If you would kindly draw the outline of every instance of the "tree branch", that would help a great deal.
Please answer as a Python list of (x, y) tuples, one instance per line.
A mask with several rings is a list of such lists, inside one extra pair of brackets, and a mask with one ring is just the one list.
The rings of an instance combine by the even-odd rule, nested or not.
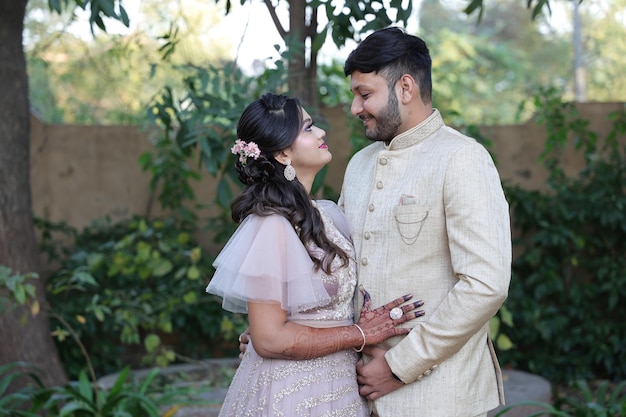
[(274, 5), (272, 4), (271, 0), (264, 0), (264, 2), (269, 12), (273, 22), (280, 35), (283, 39), (285, 39), (288, 33), (284, 28), (281, 23), (276, 13), (276, 9)]

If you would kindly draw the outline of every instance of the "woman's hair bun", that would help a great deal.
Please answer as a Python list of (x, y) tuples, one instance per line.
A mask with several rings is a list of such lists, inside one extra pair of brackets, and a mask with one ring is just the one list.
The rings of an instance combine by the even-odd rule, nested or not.
[(239, 180), (245, 185), (250, 185), (257, 183), (267, 182), (273, 175), (276, 169), (273, 163), (262, 153), (256, 160), (251, 159), (244, 165), (237, 161), (236, 166)]

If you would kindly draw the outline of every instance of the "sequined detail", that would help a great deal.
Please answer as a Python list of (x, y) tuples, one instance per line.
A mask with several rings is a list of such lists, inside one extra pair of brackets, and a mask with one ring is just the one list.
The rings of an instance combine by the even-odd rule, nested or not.
[(308, 416), (360, 417), (369, 415), (365, 401), (358, 393), (355, 366), (358, 356), (351, 350), (339, 352), (319, 358), (295, 361), (271, 359), (264, 359), (258, 356), (252, 344), (250, 344), (224, 401), (219, 417), (269, 416), (273, 417)]
[(303, 319), (318, 321), (325, 321), (329, 320), (334, 321), (349, 320), (353, 320), (353, 306), (352, 301), (357, 282), (357, 273), (355, 259), (355, 252), (352, 243), (344, 236), (339, 231), (334, 225), (332, 221), (320, 206), (316, 204), (325, 225), (325, 231), (328, 238), (348, 255), (349, 261), (347, 266), (341, 266), (342, 262), (340, 258), (336, 257), (332, 263), (333, 274), (329, 275), (320, 271), (325, 288), (331, 297), (330, 304), (323, 306), (314, 306), (310, 308), (303, 306), (300, 313), (306, 313), (306, 317), (300, 314), (296, 315), (298, 319)]

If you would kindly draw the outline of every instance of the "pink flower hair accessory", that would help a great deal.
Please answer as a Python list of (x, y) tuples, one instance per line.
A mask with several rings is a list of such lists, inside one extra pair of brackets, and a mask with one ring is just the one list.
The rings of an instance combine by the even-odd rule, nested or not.
[(231, 153), (235, 155), (239, 155), (238, 159), (241, 163), (241, 164), (245, 166), (249, 157), (252, 157), (255, 161), (260, 156), (261, 152), (258, 146), (255, 142), (251, 141), (246, 143), (246, 142), (240, 139), (237, 139), (234, 146), (231, 149)]

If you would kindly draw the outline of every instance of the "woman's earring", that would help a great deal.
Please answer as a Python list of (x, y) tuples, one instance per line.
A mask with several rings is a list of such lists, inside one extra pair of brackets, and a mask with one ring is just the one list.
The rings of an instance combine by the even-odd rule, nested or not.
[(287, 165), (284, 169), (284, 176), (288, 181), (292, 181), (294, 180), (296, 176), (296, 172), (292, 165), (290, 160), (287, 160)]

